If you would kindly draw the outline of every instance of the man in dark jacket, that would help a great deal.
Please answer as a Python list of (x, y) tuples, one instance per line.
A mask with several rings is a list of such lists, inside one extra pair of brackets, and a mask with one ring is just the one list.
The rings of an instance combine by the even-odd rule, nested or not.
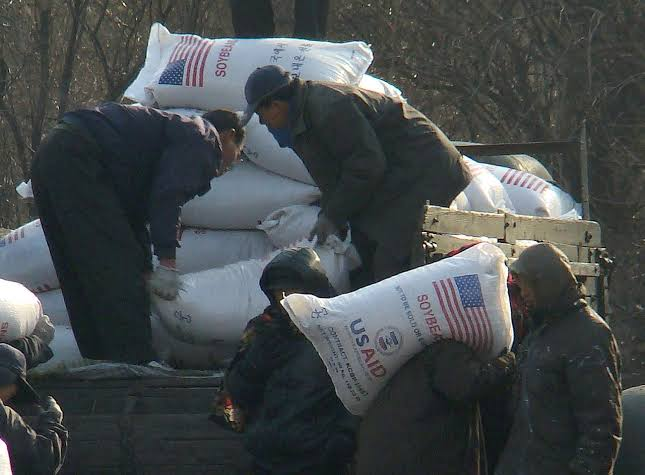
[[(9, 453), (13, 475), (50, 475), (58, 473), (64, 461), (69, 434), (62, 424), (63, 414), (55, 400), (49, 395), (43, 402), (26, 380), (26, 364), (24, 356), (16, 349), (6, 344), (0, 344), (0, 438), (6, 442)], [(43, 410), (38, 419), (37, 425), (33, 428), (26, 424), (20, 415), (7, 405), (10, 400), (14, 402), (39, 404)]]
[(318, 257), (312, 249), (286, 250), (272, 260), (264, 270), (259, 284), (271, 303), (262, 314), (250, 321), (243, 335), (240, 349), (227, 371), (225, 385), (233, 406), (239, 408), (236, 414), (236, 428), (244, 430), (246, 447), (254, 458), (255, 474), (275, 474), (342, 475), (353, 454), (355, 447), (354, 435), (355, 421), (336, 396), (333, 384), (320, 357), (310, 342), (294, 326), (279, 301), (291, 292), (312, 294), (322, 298), (333, 297), (335, 293), (322, 268)]
[[(179, 282), (175, 264), (180, 207), (189, 200), (208, 191), (211, 179), (222, 173), (238, 158), (244, 135), (237, 116), (229, 111), (210, 111), (205, 118), (189, 118), (144, 107), (107, 103), (94, 108), (67, 113), (45, 140), (36, 154), (32, 169), (32, 182), (35, 200), (79, 348), (84, 357), (140, 364), (156, 359), (152, 348), (147, 287), (162, 298), (173, 299), (177, 296)], [(152, 273), (150, 240), (160, 263)], [(149, 222), (150, 236), (146, 227)]]
[(608, 475), (612, 473), (621, 438), (622, 419), (620, 377), (620, 360), (616, 342), (609, 327), (584, 301), (567, 257), (557, 248), (549, 244), (539, 244), (526, 249), (511, 266), (511, 271), (521, 289), (522, 297), (532, 316), (532, 329), (518, 351), (518, 378), (515, 385), (514, 418), (509, 438), (496, 469), (496, 475), (591, 474)]
[(380, 392), (364, 416), (359, 432), (357, 475), (397, 475), (401, 474), (464, 475), (483, 475), (487, 473), (485, 447), (477, 399), (504, 384), (512, 377), (515, 366), (514, 353), (507, 353), (491, 361), (485, 361), (465, 344), (445, 339), (430, 346), (403, 366)]
[(461, 155), (440, 129), (421, 113), (403, 101), (351, 86), (298, 80), (279, 66), (272, 65), (259, 68), (249, 76), (245, 89), (248, 105), (244, 121), (257, 111), (262, 123), (268, 126), (281, 145), (291, 147), (300, 157), (323, 194), (319, 218), (311, 234), (321, 241), (350, 224), (354, 241), (363, 260), (364, 274), (362, 281), (355, 281), (355, 286), (380, 280), (409, 269), (413, 245), (421, 242), (418, 237), (423, 206), (427, 201), (438, 206), (448, 206), (470, 181), (470, 175)]

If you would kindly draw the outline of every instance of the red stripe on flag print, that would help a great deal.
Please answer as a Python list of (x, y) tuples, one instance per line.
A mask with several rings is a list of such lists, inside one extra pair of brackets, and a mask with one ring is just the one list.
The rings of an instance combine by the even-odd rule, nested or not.
[(169, 59), (168, 64), (172, 63), (173, 62), (177, 59), (177, 55), (179, 51), (179, 50), (185, 43), (189, 37), (185, 36), (182, 36), (181, 40), (179, 42), (175, 47)]
[[(463, 314), (465, 314), (468, 321), (472, 330), (473, 338), (473, 344), (476, 349), (480, 349), (484, 345), (480, 323), (476, 316), (467, 311), (469, 309), (464, 309)], [(457, 295), (453, 284), (450, 278), (447, 281), (450, 289), (451, 297), (453, 303), (459, 315), (463, 320), (462, 313), (462, 309), (460, 304), (460, 300)], [(473, 325), (473, 321), (475, 321), (475, 325)]]
[(520, 172), (513, 184), (516, 185), (518, 185), (520, 181), (524, 178), (525, 174), (524, 172)]
[(190, 85), (194, 86), (198, 86), (198, 77), (197, 75), (200, 68), (203, 52), (210, 42), (207, 40), (202, 40), (196, 48), (192, 55), (188, 64), (188, 71), (186, 79), (188, 84), (190, 80)]
[(511, 184), (514, 178), (519, 172), (516, 170), (512, 170), (510, 174), (507, 176), (506, 181), (507, 184)]
[[(453, 321), (451, 317), (446, 310), (442, 296), (439, 288), (436, 281), (432, 283), (439, 301), (444, 317), (448, 323), (450, 328), (454, 339), (456, 336), (453, 330)], [(463, 341), (463, 334), (460, 327), (458, 322), (455, 319), (454, 323), (457, 329), (457, 333), (460, 341)]]
[(474, 335), (472, 336), (467, 324), (466, 320), (463, 316), (458, 314), (453, 307), (454, 302), (452, 302), (448, 289), (444, 280), (440, 280), (439, 283), (441, 288), (448, 308), (450, 313), (456, 321), (458, 317), (464, 329), (465, 334), (465, 338), (464, 342), (470, 343), (474, 343)]
[(525, 187), (526, 183), (532, 178), (532, 175), (527, 173), (526, 176), (525, 180), (520, 184), (521, 187)]
[(207, 58), (210, 51), (214, 43), (214, 42), (210, 41), (205, 51), (204, 52), (199, 70), (199, 87), (203, 87), (204, 85), (204, 71)]
[(503, 183), (507, 177), (512, 171), (513, 170), (509, 168), (504, 174), (501, 178), (500, 181)]
[(525, 185), (523, 185), (525, 188), (530, 189), (538, 178), (536, 176), (532, 176)]
[(485, 307), (482, 308), (478, 310), (483, 313), (484, 321), (486, 323), (488, 330), (489, 337), (488, 338), (488, 344), (486, 349), (490, 352), (492, 350), (493, 344), (493, 332), (492, 327), (487, 311)]
[(546, 185), (546, 182), (543, 180), (538, 178), (532, 188), (532, 189), (536, 191), (545, 185)]

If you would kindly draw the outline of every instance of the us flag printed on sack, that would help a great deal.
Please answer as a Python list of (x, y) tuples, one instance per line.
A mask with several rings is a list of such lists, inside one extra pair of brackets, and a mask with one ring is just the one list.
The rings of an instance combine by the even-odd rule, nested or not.
[(432, 282), (444, 317), (447, 322), (453, 339), (466, 343), (478, 350), (487, 351), (491, 350), (493, 342), (492, 328), (482, 293), (478, 275), (470, 274)]
[(164, 85), (175, 85), (179, 86), (184, 85), (190, 87), (204, 87), (204, 71), (206, 60), (214, 42), (210, 40), (191, 35), (184, 35), (180, 41), (175, 47), (170, 57), (166, 67), (159, 79), (159, 84)]

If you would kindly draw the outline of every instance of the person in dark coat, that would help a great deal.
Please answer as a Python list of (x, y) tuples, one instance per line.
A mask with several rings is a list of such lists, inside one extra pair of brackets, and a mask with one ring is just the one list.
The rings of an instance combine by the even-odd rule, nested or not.
[(254, 474), (275, 474), (342, 475), (352, 458), (355, 448), (355, 419), (346, 410), (336, 395), (333, 384), (320, 357), (310, 342), (294, 326), (279, 301), (290, 293), (312, 294), (322, 298), (333, 297), (335, 292), (328, 280), (316, 253), (312, 249), (284, 250), (266, 266), (259, 284), (271, 303), (261, 315), (250, 321), (242, 337), (241, 346), (225, 375), (225, 390), (236, 410), (235, 428), (244, 432), (246, 448), (254, 458)]
[(515, 384), (513, 422), (509, 437), (495, 472), (496, 475), (580, 474), (611, 475), (621, 440), (622, 413), (621, 404), (620, 359), (617, 344), (608, 325), (583, 301), (581, 292), (566, 255), (551, 244), (538, 244), (525, 250), (511, 266), (511, 271), (521, 290), (522, 298), (529, 309), (532, 320), (532, 329), (518, 351), (518, 376)]
[(358, 441), (357, 475), (423, 475), (483, 475), (487, 473), (485, 445), (477, 400), (502, 385), (512, 377), (515, 366), (514, 354), (510, 352), (487, 362), (465, 344), (449, 340), (442, 340), (431, 345), (404, 365), (379, 393), (368, 409), (360, 425)]
[[(13, 475), (50, 475), (58, 473), (64, 462), (68, 440), (68, 432), (62, 424), (63, 412), (55, 400), (50, 396), (42, 400), (26, 380), (26, 363), (23, 353), (8, 345), (3, 343), (0, 346), (0, 437), (7, 444)], [(10, 402), (39, 404), (42, 410), (35, 427), (30, 427), (15, 410), (7, 405)]]
[(403, 101), (353, 86), (300, 80), (292, 77), (282, 67), (271, 65), (256, 69), (247, 80), (245, 94), (248, 105), (243, 121), (248, 120), (255, 111), (281, 145), (291, 147), (299, 156), (323, 194), (320, 215), (310, 235), (322, 242), (350, 224), (353, 240), (363, 260), (363, 276), (354, 278), (354, 287), (384, 279), (409, 269), (414, 249), (420, 247), (419, 235), (423, 206), (428, 200), (433, 205), (448, 206), (470, 181), (470, 174), (459, 152), (440, 129), (421, 113)]
[[(70, 112), (54, 127), (37, 152), (32, 168), (32, 183), (35, 200), (79, 349), (85, 358), (140, 364), (156, 360), (156, 355), (152, 347), (148, 288), (160, 297), (172, 300), (177, 296), (179, 283), (175, 262), (180, 211), (183, 204), (210, 189), (211, 179), (223, 173), (238, 159), (245, 133), (235, 112), (213, 111), (200, 118), (190, 118), (145, 107), (106, 103), (95, 108)], [(161, 264), (152, 271), (150, 243)]]
[[(262, 38), (273, 37), (275, 33), (274, 16), (271, 0), (229, 0), (235, 37), (240, 38)], [(320, 39), (326, 37), (328, 10), (329, 12), (329, 0), (295, 0), (294, 9), (295, 20), (293, 34), (293, 38)]]

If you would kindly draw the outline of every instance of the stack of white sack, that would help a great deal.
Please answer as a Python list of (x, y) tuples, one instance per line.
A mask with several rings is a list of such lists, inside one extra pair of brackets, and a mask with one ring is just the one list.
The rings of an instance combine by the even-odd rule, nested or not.
[(575, 202), (571, 196), (556, 186), (532, 174), (514, 169), (488, 164), (482, 164), (499, 180), (505, 189), (517, 213), (523, 215), (568, 219), (580, 219), (579, 205)]
[[(153, 312), (160, 317), (162, 323), (175, 338), (191, 344), (209, 344), (214, 345), (229, 344), (238, 341), (248, 321), (262, 312), (269, 302), (259, 285), (260, 278), (265, 267), (281, 250), (278, 250), (263, 259), (250, 260), (183, 276), (181, 280), (183, 288), (177, 300), (169, 301), (154, 297), (152, 301)], [(327, 245), (314, 247), (330, 282), (339, 293), (349, 291), (349, 272), (359, 266), (360, 261), (354, 247), (350, 246), (344, 250), (337, 250)], [(310, 247), (311, 243), (302, 241), (294, 247)]]
[(145, 64), (138, 76), (125, 92), (125, 97), (144, 104), (162, 107), (191, 107), (208, 110), (218, 108), (241, 110), (245, 108), (244, 86), (247, 78), (256, 68), (270, 64), (277, 64), (303, 79), (321, 80), (344, 84), (358, 85), (371, 63), (373, 56), (369, 46), (362, 42), (334, 43), (285, 38), (249, 39), (207, 39), (195, 35), (170, 33), (162, 24), (154, 23), (151, 28)]
[[(181, 228), (181, 247), (177, 249), (177, 265), (180, 273), (190, 273), (243, 260), (258, 258), (266, 255), (276, 248), (264, 232), (257, 230), (216, 230), (193, 228)], [(33, 291), (42, 295), (45, 302), (62, 299), (52, 298), (51, 294), (58, 295), (60, 286), (41, 225), (39, 220), (35, 220), (13, 231), (0, 241), (0, 278), (21, 283)], [(53, 318), (60, 313), (59, 306), (54, 305)]]
[(182, 210), (182, 221), (185, 225), (213, 229), (253, 229), (270, 213), (280, 208), (296, 204), (309, 204), (319, 199), (321, 195), (318, 188), (267, 171), (249, 162), (242, 162), (227, 173), (212, 180), (212, 189), (201, 197), (197, 197), (185, 204)]
[(486, 357), (495, 357), (505, 348), (510, 348), (513, 341), (513, 330), (506, 282), (508, 273), (503, 252), (493, 244), (481, 243), (445, 260), (409, 271), (351, 293), (326, 300), (309, 295), (290, 294), (282, 303), (294, 323), (312, 343), (323, 360), (340, 399), (351, 413), (361, 415), (392, 375), (413, 356), (432, 343), (442, 339), (453, 339), (465, 343)]
[[(194, 345), (180, 341), (170, 335), (161, 323), (159, 317), (151, 315), (152, 344), (161, 359), (176, 368), (200, 370), (211, 370), (226, 366), (235, 353), (238, 343), (211, 345)], [(49, 345), (53, 353), (53, 358), (29, 371), (30, 375), (39, 376), (56, 373), (63, 373), (70, 369), (95, 364), (96, 361), (83, 358), (80, 352), (71, 327), (69, 323), (60, 322), (55, 325), (54, 339)]]
[(458, 196), (454, 201), (451, 207), (464, 211), (472, 211), (496, 213), (499, 210), (509, 212), (515, 212), (514, 207), (508, 194), (497, 178), (481, 164), (469, 158), (464, 156), (464, 159), (471, 173), (472, 179), (468, 186)]

